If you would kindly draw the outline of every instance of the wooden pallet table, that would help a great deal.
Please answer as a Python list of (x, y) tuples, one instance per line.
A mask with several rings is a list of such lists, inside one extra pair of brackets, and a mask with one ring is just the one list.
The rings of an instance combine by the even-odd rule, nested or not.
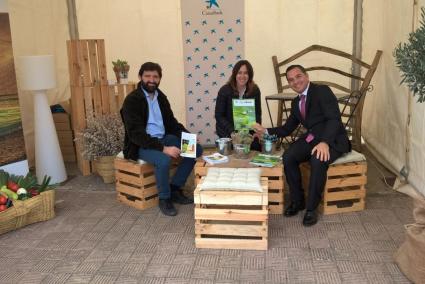
[[(261, 167), (261, 177), (267, 177), (268, 181), (268, 188), (269, 196), (268, 194), (269, 206), (270, 214), (282, 214), (284, 206), (284, 178), (283, 167), (282, 162), (276, 166), (272, 168)], [(198, 184), (202, 177), (206, 176), (209, 167), (215, 167), (243, 168), (252, 167), (258, 167), (249, 163), (249, 162), (258, 152), (251, 152), (249, 159), (236, 159), (231, 155), (229, 156), (230, 160), (228, 163), (219, 164), (215, 165), (210, 165), (202, 160), (197, 161), (194, 168), (195, 176), (195, 183)]]
[(204, 191), (200, 190), (203, 179), (198, 183), (194, 193), (195, 211), (195, 244), (197, 248), (230, 249), (267, 250), (268, 238), (268, 183), (267, 178), (262, 178), (261, 183), (264, 192), (246, 192), (218, 190), (210, 190)]

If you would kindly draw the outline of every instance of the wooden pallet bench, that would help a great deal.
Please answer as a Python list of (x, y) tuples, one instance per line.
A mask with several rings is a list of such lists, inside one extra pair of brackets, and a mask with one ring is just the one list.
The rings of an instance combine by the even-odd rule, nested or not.
[(231, 191), (219, 190), (200, 190), (203, 179), (198, 183), (194, 193), (195, 211), (195, 245), (197, 248), (230, 249), (267, 250), (268, 242), (268, 183), (267, 178), (261, 178), (262, 192)]
[[(323, 199), (320, 205), (320, 209), (325, 215), (339, 213), (352, 212), (364, 210), (365, 206), (366, 188), (367, 178), (366, 174), (367, 170), (367, 161), (358, 161), (356, 162), (352, 162), (330, 165), (327, 174), (327, 179), (323, 194)], [(301, 166), (303, 181), (303, 186), (306, 194), (307, 192), (310, 175), (310, 166), (306, 163)]]

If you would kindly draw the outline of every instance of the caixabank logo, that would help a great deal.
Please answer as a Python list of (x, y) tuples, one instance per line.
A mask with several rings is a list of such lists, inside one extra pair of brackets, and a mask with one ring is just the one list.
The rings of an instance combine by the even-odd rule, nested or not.
[[(206, 9), (205, 8), (202, 12), (203, 15), (222, 15), (223, 13), (218, 3), (218, 0), (208, 0), (204, 2), (207, 4)], [(201, 0), (203, 1), (205, 0)]]

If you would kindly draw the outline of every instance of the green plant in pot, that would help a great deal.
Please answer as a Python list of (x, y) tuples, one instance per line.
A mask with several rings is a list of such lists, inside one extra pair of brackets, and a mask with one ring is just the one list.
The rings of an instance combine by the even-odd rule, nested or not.
[(253, 136), (249, 133), (249, 129), (241, 129), (241, 130), (233, 132), (231, 135), (232, 141), (233, 142), (234, 154), (235, 158), (240, 159), (244, 159), (248, 158), (250, 151), (250, 146), (253, 140)]
[(113, 163), (116, 156), (123, 149), (124, 139), (124, 127), (121, 119), (118, 114), (106, 114), (108, 115), (96, 116), (98, 117), (90, 116), (87, 120), (87, 127), (81, 132), (77, 134), (76, 142), (81, 143), (82, 154), (85, 159), (94, 161), (95, 167), (99, 175), (101, 175), (105, 183), (111, 183), (115, 180)]
[(127, 82), (123, 82), (128, 80), (128, 74), (130, 67), (127, 61), (118, 59), (116, 61), (112, 61), (113, 66), (113, 70), (115, 73), (117, 81), (117, 83), (125, 83)]
[(410, 34), (407, 43), (401, 43), (395, 48), (394, 53), (395, 61), (397, 66), (401, 71), (402, 75), (402, 79), (401, 83), (406, 83), (408, 87), (414, 96), (418, 96), (418, 102), (425, 102), (425, 8), (421, 7), (421, 18), (420, 27), (415, 31)]

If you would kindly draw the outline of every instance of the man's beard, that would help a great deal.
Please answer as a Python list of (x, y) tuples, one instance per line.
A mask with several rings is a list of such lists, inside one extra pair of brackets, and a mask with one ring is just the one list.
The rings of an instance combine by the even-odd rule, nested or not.
[(159, 85), (160, 84), (153, 83), (149, 83), (149, 85), (142, 81), (141, 84), (143, 88), (144, 89), (149, 93), (154, 93), (157, 89)]

